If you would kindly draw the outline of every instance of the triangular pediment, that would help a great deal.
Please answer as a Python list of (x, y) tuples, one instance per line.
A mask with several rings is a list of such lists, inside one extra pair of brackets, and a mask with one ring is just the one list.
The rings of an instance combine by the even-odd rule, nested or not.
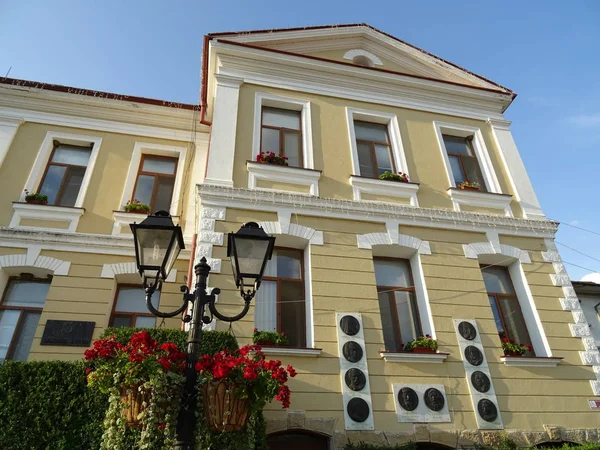
[(365, 64), (373, 68), (408, 75), (461, 84), (474, 87), (491, 89), (508, 93), (513, 92), (493, 82), (389, 35), (364, 24), (330, 26), (229, 33), (219, 33), (210, 35), (214, 38), (238, 42), (299, 55), (348, 64)]

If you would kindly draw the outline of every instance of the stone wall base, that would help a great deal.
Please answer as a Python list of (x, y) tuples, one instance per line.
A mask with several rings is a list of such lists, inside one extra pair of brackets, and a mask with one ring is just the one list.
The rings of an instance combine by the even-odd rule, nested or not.
[(413, 424), (413, 432), (376, 431), (351, 431), (336, 429), (336, 420), (332, 418), (306, 418), (304, 411), (290, 411), (286, 414), (276, 418), (267, 418), (267, 434), (296, 430), (304, 430), (331, 437), (332, 450), (342, 450), (347, 443), (356, 443), (363, 442), (382, 445), (399, 445), (411, 442), (430, 442), (445, 445), (451, 448), (470, 448), (477, 445), (497, 446), (504, 435), (521, 447), (527, 447), (549, 442), (600, 443), (600, 428), (592, 429), (568, 429), (555, 425), (544, 425), (542, 430), (522, 430), (508, 429), (495, 431), (481, 430), (460, 430), (462, 431), (432, 429), (426, 424)]

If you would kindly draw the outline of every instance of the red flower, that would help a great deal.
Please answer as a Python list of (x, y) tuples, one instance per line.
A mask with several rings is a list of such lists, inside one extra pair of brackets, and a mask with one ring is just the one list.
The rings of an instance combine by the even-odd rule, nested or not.
[(525, 346), (528, 351), (533, 351), (533, 347), (529, 344), (526, 344)]
[(92, 372), (94, 370), (91, 368), (86, 368), (86, 375)]
[(294, 368), (290, 365), (286, 365), (288, 366), (286, 368), (288, 372), (290, 377), (294, 377), (298, 374), (297, 373)]

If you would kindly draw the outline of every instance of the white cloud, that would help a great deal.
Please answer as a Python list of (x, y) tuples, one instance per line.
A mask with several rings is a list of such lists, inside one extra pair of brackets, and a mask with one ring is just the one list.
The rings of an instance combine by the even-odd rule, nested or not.
[(600, 112), (595, 114), (586, 114), (582, 115), (572, 116), (567, 119), (570, 123), (580, 127), (600, 127)]
[(568, 224), (574, 226), (578, 226), (580, 223), (580, 221), (578, 220), (573, 220), (567, 223), (570, 223)]

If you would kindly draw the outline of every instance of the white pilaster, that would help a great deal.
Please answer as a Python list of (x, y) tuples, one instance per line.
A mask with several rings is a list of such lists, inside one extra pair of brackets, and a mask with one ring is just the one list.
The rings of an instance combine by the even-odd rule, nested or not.
[(233, 186), (233, 169), (235, 149), (239, 94), (240, 87), (243, 83), (243, 79), (224, 75), (215, 75), (216, 81), (216, 89), (209, 155), (207, 163), (207, 173), (204, 183), (211, 184)]
[(510, 121), (499, 120), (495, 119), (488, 119), (487, 121), (491, 128), (495, 143), (498, 149), (517, 201), (519, 202), (524, 214), (525, 218), (534, 219), (547, 219), (542, 211), (538, 200), (510, 130)]
[(0, 116), (0, 166), (1, 168), (4, 159), (20, 125), (25, 121), (19, 118), (12, 118), (8, 117)]

